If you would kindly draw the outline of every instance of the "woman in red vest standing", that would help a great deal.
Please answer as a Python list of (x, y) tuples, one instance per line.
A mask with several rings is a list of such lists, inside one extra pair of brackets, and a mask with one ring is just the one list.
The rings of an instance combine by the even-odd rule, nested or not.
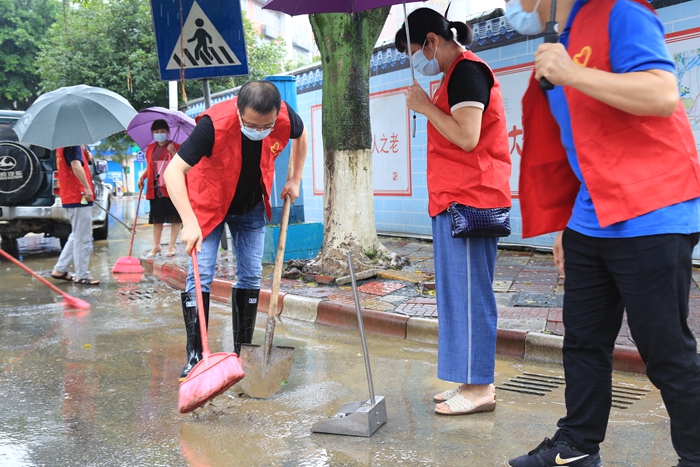
[(458, 43), (468, 46), (473, 34), (465, 23), (450, 21), (432, 9), (420, 8), (408, 16), (411, 44), (407, 44), (404, 26), (396, 33), (395, 44), (399, 51), (413, 54), (414, 68), (425, 76), (445, 74), (432, 99), (417, 84), (409, 88), (407, 103), (409, 108), (426, 116), (428, 120), (427, 177), (429, 200), (428, 210), (432, 220), (438, 314), (438, 378), (460, 383), (459, 387), (435, 395), (436, 414), (459, 415), (495, 410), (494, 372), (497, 324), (497, 306), (492, 286), (497, 252), (497, 237), (452, 238), (451, 233), (451, 218), (448, 208), (454, 203), (480, 208), (511, 207), (509, 182), (511, 165), (503, 103), (498, 82), (490, 68), (480, 59), (456, 42), (452, 30), (456, 30)]
[(169, 125), (165, 120), (160, 119), (154, 121), (151, 127), (155, 141), (147, 146), (146, 154), (147, 169), (139, 176), (138, 185), (139, 189), (143, 189), (145, 179), (149, 180), (146, 197), (150, 202), (149, 224), (153, 224), (153, 247), (146, 257), (151, 258), (161, 253), (161, 238), (164, 224), (171, 224), (170, 240), (167, 251), (166, 256), (170, 257), (175, 255), (177, 238), (182, 226), (182, 221), (167, 192), (164, 181), (163, 175), (171, 159), (177, 152), (179, 145), (168, 139)]

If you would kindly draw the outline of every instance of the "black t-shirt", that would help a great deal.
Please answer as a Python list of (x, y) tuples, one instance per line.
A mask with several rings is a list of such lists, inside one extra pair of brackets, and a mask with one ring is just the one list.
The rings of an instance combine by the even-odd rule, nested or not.
[(461, 60), (455, 67), (448, 83), (448, 101), (451, 108), (454, 112), (456, 106), (464, 105), (466, 103), (482, 103), (484, 112), (489, 104), (491, 88), (493, 87), (494, 81), (491, 73), (487, 66), (481, 63), (468, 60)]
[[(242, 166), (234, 197), (229, 208), (228, 213), (233, 215), (244, 214), (250, 211), (262, 200), (263, 192), (260, 164), (262, 149), (262, 141), (253, 141), (242, 134)], [(207, 116), (203, 116), (199, 121), (188, 138), (180, 147), (178, 154), (188, 165), (193, 166), (199, 162), (202, 157), (209, 157), (212, 153), (215, 137), (215, 132), (211, 119)], [(303, 122), (288, 103), (287, 108), (290, 121), (290, 139), (296, 139), (302, 135), (304, 128)]]

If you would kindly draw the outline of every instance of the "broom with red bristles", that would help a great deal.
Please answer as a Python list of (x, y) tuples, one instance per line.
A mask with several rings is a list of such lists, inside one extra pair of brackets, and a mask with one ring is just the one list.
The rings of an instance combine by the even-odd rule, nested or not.
[(139, 196), (138, 198), (131, 239), (129, 253), (128, 257), (122, 257), (118, 259), (112, 271), (113, 274), (140, 274), (145, 272), (141, 265), (140, 260), (131, 256), (132, 254), (138, 216), (141, 198), (143, 191), (142, 187), (139, 192)]
[(15, 264), (46, 285), (54, 291), (62, 296), (64, 300), (64, 304), (71, 307), (81, 309), (89, 309), (91, 305), (83, 300), (71, 296), (62, 291), (57, 287), (49, 282), (38, 274), (10, 255), (0, 248), (0, 255), (1, 255)]
[(196, 247), (193, 247), (191, 252), (196, 294), (196, 299), (202, 349), (202, 360), (195, 365), (181, 384), (179, 390), (178, 409), (180, 413), (187, 413), (202, 406), (234, 385), (243, 378), (245, 374), (238, 355), (234, 353), (218, 352), (211, 355), (209, 346), (206, 323), (203, 306), (203, 299), (197, 259)]

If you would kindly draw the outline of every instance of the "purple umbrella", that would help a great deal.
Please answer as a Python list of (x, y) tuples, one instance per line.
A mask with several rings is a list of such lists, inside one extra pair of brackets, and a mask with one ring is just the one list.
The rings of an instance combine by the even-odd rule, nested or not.
[(412, 58), (410, 51), (410, 35), (406, 11), (406, 3), (411, 3), (424, 0), (325, 0), (321, 1), (317, 0), (268, 0), (262, 8), (283, 12), (292, 16), (306, 14), (329, 13), (355, 13), (366, 10), (399, 4), (403, 4), (407, 40), (409, 44), (408, 54), (412, 79), (411, 84), (415, 81)]
[(170, 129), (169, 138), (176, 143), (181, 144), (187, 139), (193, 130), (196, 124), (195, 120), (180, 111), (167, 109), (162, 107), (150, 107), (139, 112), (130, 122), (126, 130), (127, 133), (141, 149), (145, 151), (147, 146), (154, 141), (152, 133), (151, 126), (154, 121), (161, 119), (166, 121)]
[(404, 13), (405, 11), (405, 3), (409, 3), (423, 0), (326, 0), (322, 1), (314, 0), (268, 0), (263, 8), (270, 9), (283, 12), (293, 16), (295, 15), (338, 12), (345, 13), (355, 13), (361, 11), (404, 3)]

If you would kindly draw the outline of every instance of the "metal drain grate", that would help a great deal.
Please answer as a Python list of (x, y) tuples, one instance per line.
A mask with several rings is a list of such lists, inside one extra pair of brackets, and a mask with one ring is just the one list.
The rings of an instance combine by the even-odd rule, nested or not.
[(612, 407), (623, 409), (627, 409), (635, 402), (644, 399), (649, 394), (650, 390), (643, 388), (639, 388), (627, 385), (622, 385), (613, 383), (612, 388)]
[[(497, 389), (520, 393), (540, 396), (544, 396), (561, 386), (565, 385), (565, 381), (564, 377), (527, 372), (523, 372), (522, 375), (517, 375), (509, 379), (496, 387)], [(612, 407), (622, 409), (626, 409), (636, 402), (642, 400), (649, 394), (651, 390), (634, 386), (612, 383)]]
[(543, 396), (552, 391), (560, 386), (566, 384), (563, 377), (526, 372), (522, 374), (514, 377), (495, 387), (498, 389), (526, 394)]

